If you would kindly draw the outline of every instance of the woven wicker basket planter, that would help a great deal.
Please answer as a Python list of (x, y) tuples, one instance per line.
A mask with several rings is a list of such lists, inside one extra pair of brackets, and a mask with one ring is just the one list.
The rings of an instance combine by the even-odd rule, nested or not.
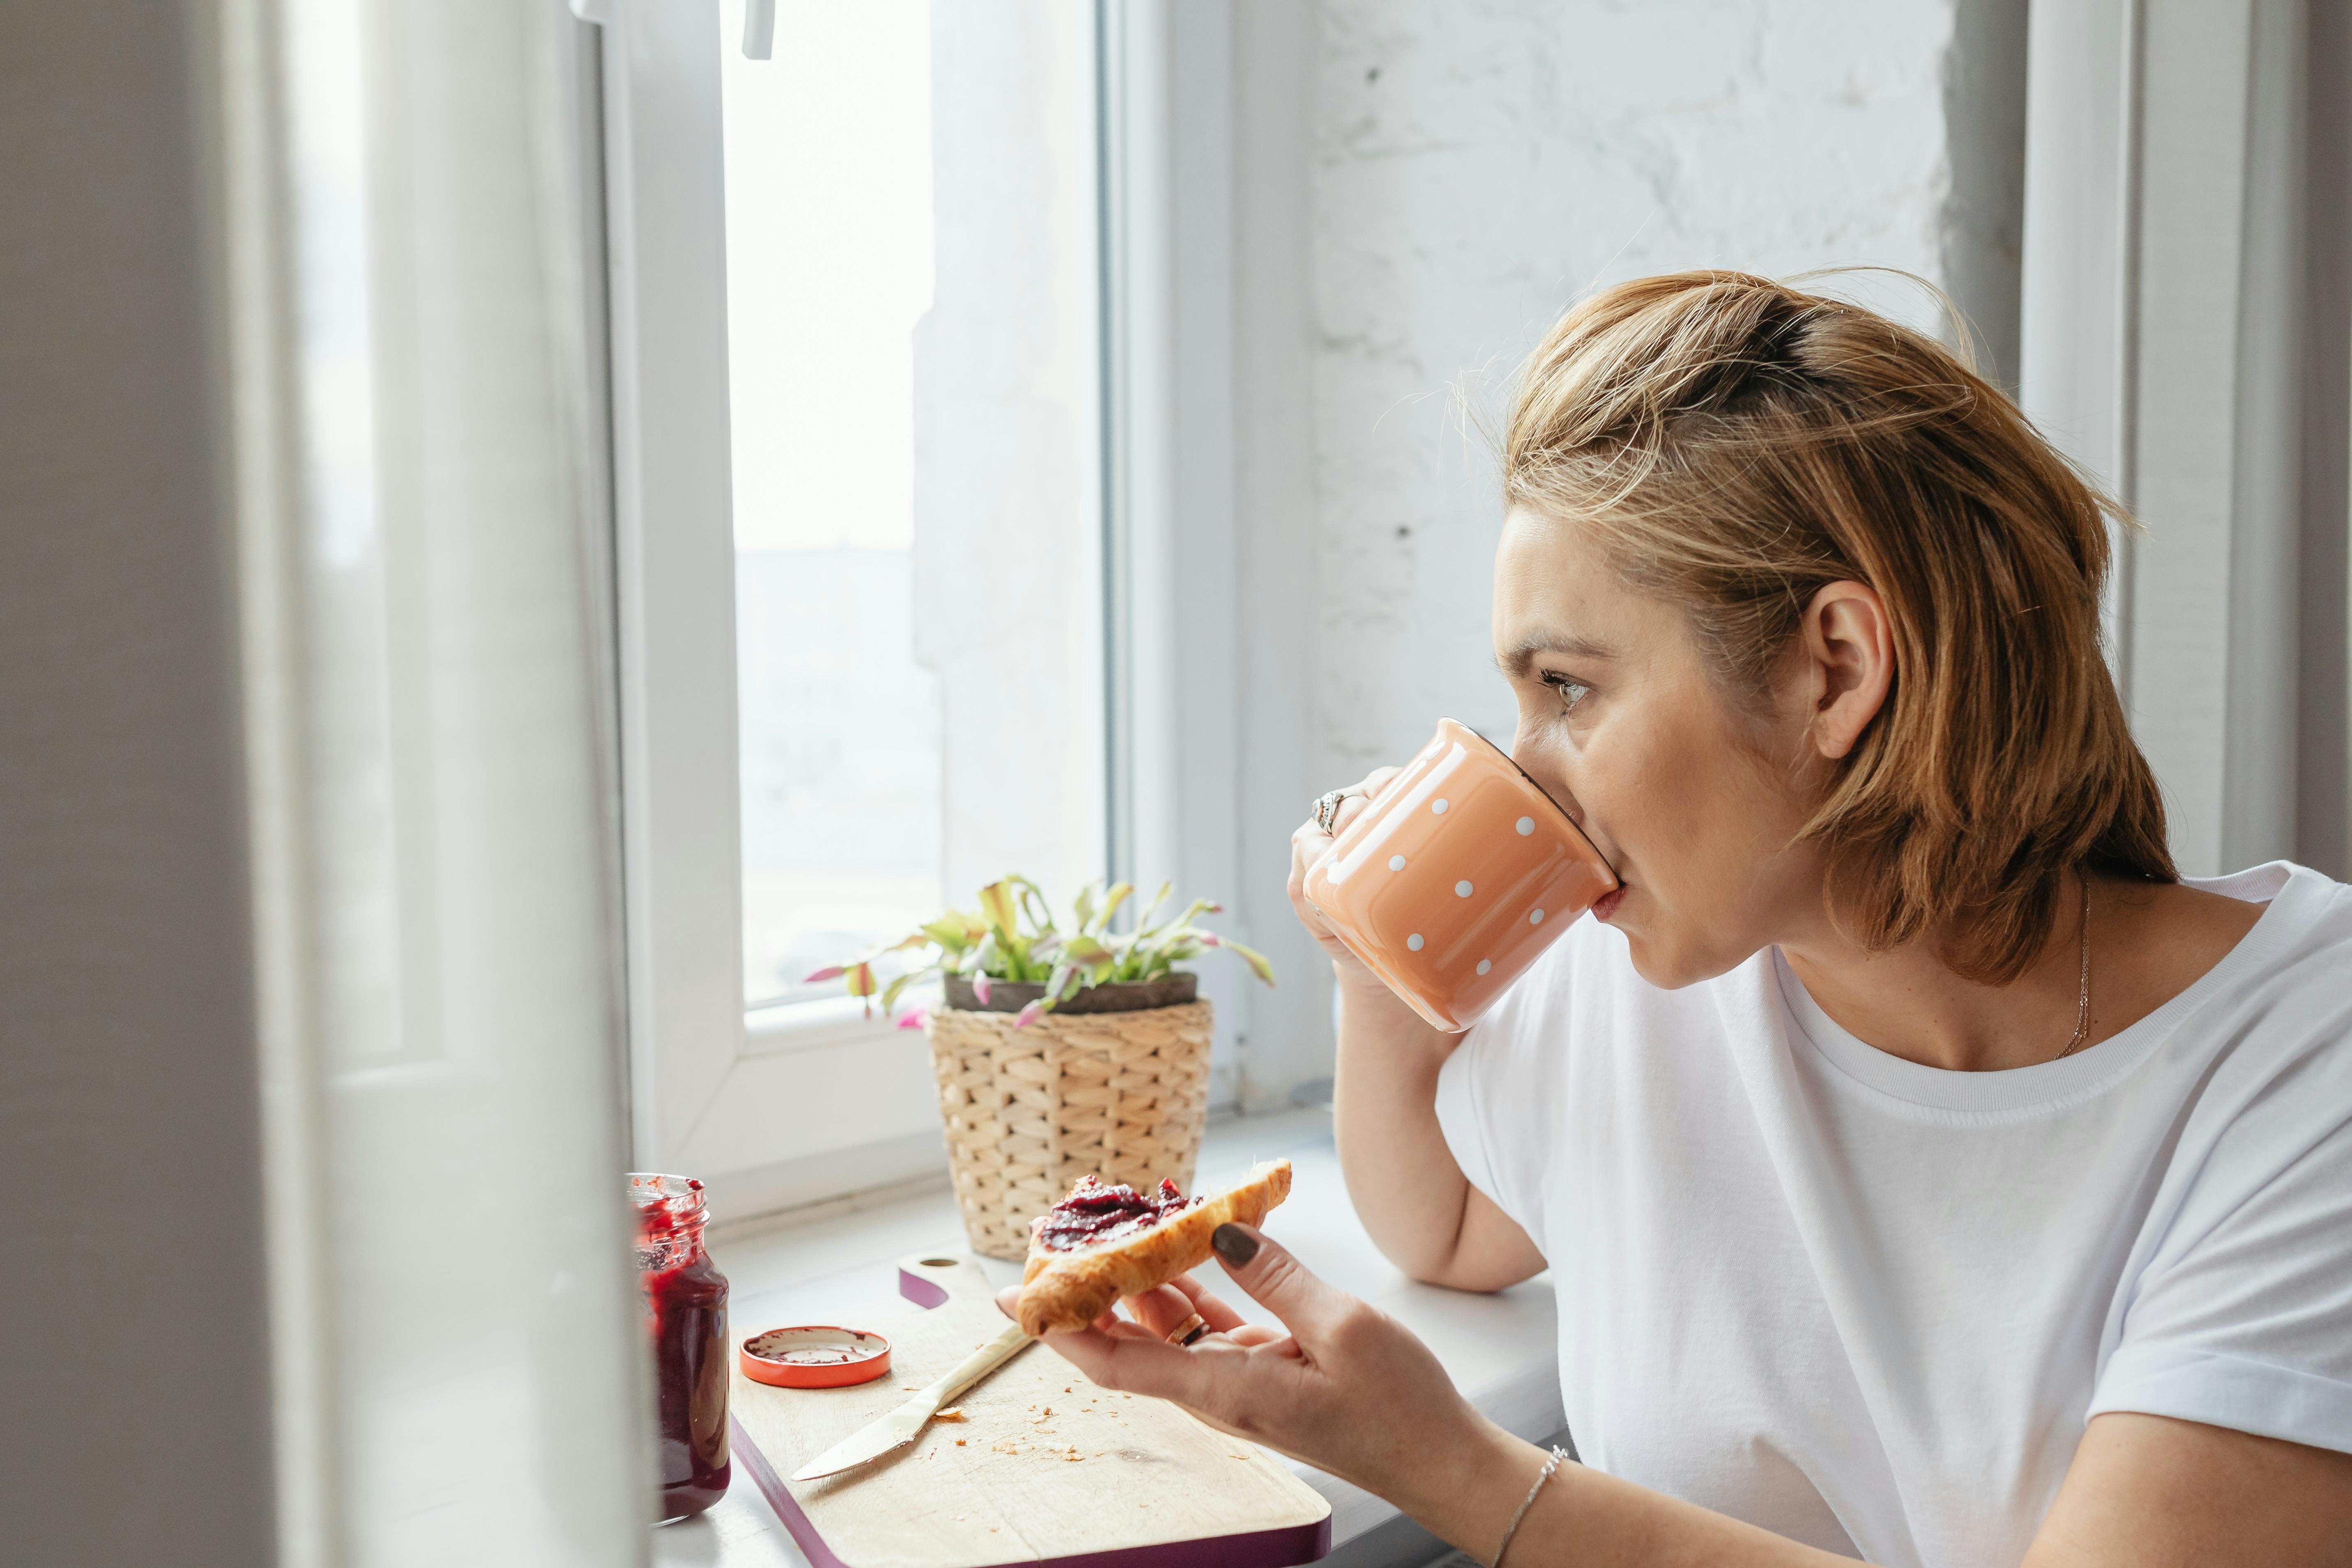
[(972, 1248), (982, 1255), (1016, 1260), (1026, 1255), (1030, 1225), (1085, 1173), (1145, 1189), (1166, 1176), (1189, 1192), (1205, 1122), (1213, 1015), (1209, 1002), (1192, 1002), (1137, 1011), (1051, 1014), (1016, 1031), (1013, 1014), (944, 1006), (932, 1011), (928, 1026), (954, 1184)]

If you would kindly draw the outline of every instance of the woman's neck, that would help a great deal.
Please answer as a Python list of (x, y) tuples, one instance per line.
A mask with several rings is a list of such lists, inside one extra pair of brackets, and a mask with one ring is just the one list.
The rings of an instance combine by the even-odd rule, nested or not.
[[(2024, 973), (2007, 985), (1989, 985), (1960, 977), (1937, 956), (1941, 942), (1927, 937), (1885, 952), (1870, 953), (1842, 936), (1823, 919), (1780, 946), (1788, 963), (1814, 1001), (1841, 1026), (1879, 1050), (1926, 1066), (1954, 1071), (1994, 1071), (2042, 1064), (2066, 1052), (2082, 1015), (2083, 884), (2070, 875), (2063, 885), (2053, 931)], [(2217, 963), (2258, 921), (2262, 906), (2174, 885), (2126, 883), (2094, 875), (2089, 899), (2090, 1003), (2082, 1048), (2118, 1033), (2172, 998)]]

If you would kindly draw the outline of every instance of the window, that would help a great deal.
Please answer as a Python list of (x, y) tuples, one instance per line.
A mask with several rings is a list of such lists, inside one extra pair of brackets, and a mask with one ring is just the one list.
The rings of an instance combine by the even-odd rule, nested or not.
[(634, 1159), (708, 1180), (723, 1212), (758, 1212), (937, 1168), (937, 1103), (925, 1045), (804, 976), (1016, 868), (1059, 892), (1103, 873), (1107, 857), (1102, 276), (1096, 5), (1083, 0), (982, 9), (892, 0), (852, 7), (778, 6), (772, 59), (741, 58), (741, 0), (575, 0), (602, 22), (604, 147)]
[(803, 976), (932, 920), (942, 906), (940, 678), (916, 662), (913, 629), (914, 338), (933, 298), (929, 0), (871, 0), (856, 7), (782, 6), (770, 60), (745, 58), (733, 16), (722, 16), (728, 318), (741, 816), (745, 1000), (750, 1007), (842, 993), (841, 983), (810, 987)]

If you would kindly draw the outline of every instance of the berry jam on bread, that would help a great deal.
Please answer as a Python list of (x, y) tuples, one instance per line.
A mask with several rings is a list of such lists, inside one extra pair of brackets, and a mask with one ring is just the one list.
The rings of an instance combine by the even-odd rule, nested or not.
[(1064, 1200), (1034, 1222), (1018, 1314), (1022, 1327), (1031, 1334), (1085, 1328), (1121, 1297), (1143, 1294), (1210, 1258), (1210, 1237), (1219, 1226), (1231, 1222), (1257, 1225), (1290, 1191), (1291, 1167), (1286, 1159), (1261, 1163), (1238, 1186), (1216, 1197), (1186, 1198), (1164, 1178), (1154, 1192), (1139, 1194), (1127, 1186), (1104, 1184), (1091, 1174), (1081, 1179)]

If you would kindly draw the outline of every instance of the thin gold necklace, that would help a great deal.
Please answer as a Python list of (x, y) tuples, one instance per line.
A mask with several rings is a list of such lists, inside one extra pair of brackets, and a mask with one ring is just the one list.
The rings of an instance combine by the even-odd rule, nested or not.
[(2089, 931), (2090, 889), (2087, 875), (2082, 875), (2083, 891), (2081, 923), (2078, 1020), (2068, 1044), (2051, 1061), (2062, 1059), (2081, 1047), (2088, 1039), (2090, 1025), (2090, 934)]

